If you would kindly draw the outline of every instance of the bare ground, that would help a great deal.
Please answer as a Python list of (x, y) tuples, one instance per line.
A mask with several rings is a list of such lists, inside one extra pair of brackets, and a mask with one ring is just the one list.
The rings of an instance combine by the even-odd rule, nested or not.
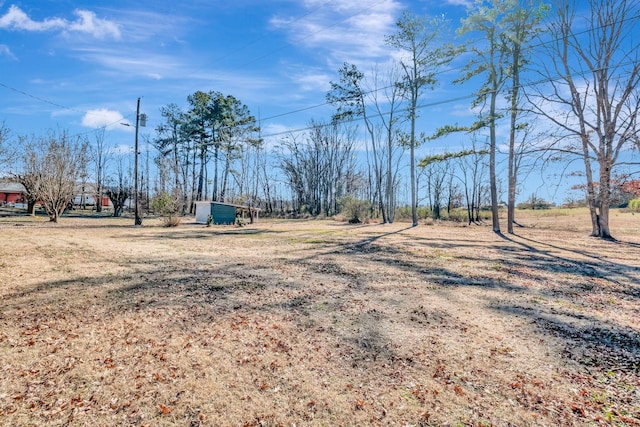
[(29, 218), (0, 218), (0, 424), (13, 426), (162, 425), (204, 426), (351, 425), (536, 426), (640, 425), (640, 216), (616, 211), (611, 220), (618, 242), (589, 238), (585, 212), (548, 211), (522, 217), (515, 236), (498, 236), (485, 226), (420, 225), (352, 225), (331, 221), (268, 221), (242, 228), (185, 225), (172, 230), (145, 221), (145, 227), (135, 229), (127, 219), (63, 218), (57, 226)]

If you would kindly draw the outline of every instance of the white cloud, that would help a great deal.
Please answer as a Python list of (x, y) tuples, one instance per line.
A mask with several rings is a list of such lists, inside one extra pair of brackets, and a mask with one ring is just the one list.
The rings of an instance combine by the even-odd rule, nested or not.
[(118, 24), (103, 19), (97, 18), (95, 13), (90, 11), (77, 9), (73, 13), (78, 16), (77, 20), (68, 24), (68, 29), (71, 31), (76, 31), (93, 35), (95, 38), (102, 39), (110, 36), (116, 39), (120, 39), (120, 30)]
[(108, 49), (99, 47), (89, 48), (83, 48), (75, 49), (81, 59), (91, 63), (98, 64), (107, 69), (130, 75), (141, 75), (156, 80), (173, 76), (178, 76), (184, 69), (177, 58), (161, 54), (145, 53), (136, 50)]
[(12, 59), (16, 60), (17, 59), (13, 54), (7, 45), (1, 44), (0, 45), (0, 56), (7, 56)]
[(447, 4), (454, 6), (461, 6), (470, 7), (473, 5), (473, 1), (471, 0), (446, 0)]
[(131, 124), (123, 116), (120, 112), (106, 109), (96, 109), (87, 111), (82, 120), (82, 124), (83, 126), (96, 129), (104, 127), (108, 129), (120, 129), (124, 130), (127, 129), (120, 124), (122, 123)]
[(330, 6), (325, 6), (327, 2), (319, 0), (306, 0), (303, 5), (311, 12), (301, 18), (281, 17), (273, 17), (270, 22), (274, 28), (287, 31), (290, 35), (290, 43), (329, 52), (328, 60), (333, 61), (339, 64), (345, 61), (356, 62), (363, 60), (379, 59), (388, 56), (388, 50), (384, 42), (384, 36), (394, 32), (396, 19), (403, 6), (398, 2), (394, 0), (379, 2), (368, 5), (350, 0), (338, 0), (331, 2)]
[(261, 132), (264, 142), (264, 146), (267, 151), (271, 151), (275, 149), (279, 146), (281, 139), (285, 137), (290, 132), (295, 130), (295, 128), (287, 125), (276, 123), (268, 123), (262, 126)]
[(34, 21), (24, 12), (19, 7), (12, 5), (4, 16), (0, 17), (0, 28), (23, 30), (30, 31), (45, 31), (55, 29), (62, 29), (66, 26), (66, 22), (59, 18), (49, 18), (39, 22)]
[(115, 8), (108, 11), (114, 16), (116, 16), (122, 32), (122, 38), (133, 44), (138, 42), (151, 40), (158, 43), (161, 46), (166, 47), (167, 42), (173, 42), (181, 44), (180, 38), (185, 32), (189, 32), (193, 26), (191, 21), (177, 14), (164, 14), (156, 12), (152, 10), (134, 10)]
[(294, 77), (294, 78), (298, 83), (301, 90), (306, 91), (314, 91), (327, 92), (330, 88), (330, 84), (331, 76), (325, 73), (320, 73), (311, 71)]
[[(74, 53), (83, 61), (99, 65), (104, 73), (118, 78), (123, 75), (144, 77), (148, 79), (157, 81), (164, 80), (169, 84), (176, 85), (185, 84), (188, 92), (194, 90), (191, 81), (204, 81), (211, 87), (225, 86), (230, 91), (244, 100), (250, 96), (264, 93), (265, 89), (273, 86), (273, 81), (269, 76), (257, 75), (235, 71), (227, 71), (204, 67), (197, 68), (189, 57), (181, 56), (175, 56), (165, 53), (146, 52), (138, 49), (123, 50), (100, 47), (83, 47), (74, 49)], [(169, 83), (173, 78), (174, 82)]]
[(41, 21), (36, 21), (32, 19), (23, 11), (19, 7), (12, 5), (4, 16), (0, 16), (0, 28), (12, 30), (17, 30), (41, 32), (57, 30), (64, 31), (85, 33), (101, 39), (110, 36), (118, 40), (121, 36), (119, 27), (116, 23), (103, 19), (98, 18), (94, 12), (78, 9), (73, 12), (78, 18), (72, 22), (61, 18), (47, 18)]
[(448, 111), (450, 115), (457, 117), (472, 118), (476, 118), (479, 112), (479, 108), (473, 108), (471, 105), (471, 101), (467, 104), (456, 104), (452, 107), (450, 107)]

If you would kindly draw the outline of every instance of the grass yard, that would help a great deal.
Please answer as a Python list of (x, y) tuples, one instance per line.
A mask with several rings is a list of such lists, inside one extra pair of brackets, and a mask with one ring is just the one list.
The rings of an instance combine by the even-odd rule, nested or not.
[(353, 225), (332, 221), (265, 221), (245, 227), (208, 227), (187, 223), (169, 230), (148, 219), (142, 228), (133, 228), (131, 219), (62, 218), (57, 226), (36, 218), (0, 217), (0, 425), (21, 426), (547, 426), (640, 425), (640, 216), (613, 210), (611, 221), (616, 242), (590, 238), (586, 210), (518, 212), (517, 236), (497, 236), (489, 226), (427, 225)]

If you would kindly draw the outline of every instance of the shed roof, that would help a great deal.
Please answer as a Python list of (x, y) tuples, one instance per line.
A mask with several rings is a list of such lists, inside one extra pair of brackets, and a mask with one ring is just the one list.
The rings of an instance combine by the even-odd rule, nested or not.
[(251, 207), (243, 205), (232, 204), (213, 201), (198, 201), (200, 202), (196, 202), (196, 204), (205, 203), (209, 204), (213, 204), (227, 206), (234, 207), (238, 209), (249, 210), (255, 211), (259, 211), (262, 209), (255, 207)]

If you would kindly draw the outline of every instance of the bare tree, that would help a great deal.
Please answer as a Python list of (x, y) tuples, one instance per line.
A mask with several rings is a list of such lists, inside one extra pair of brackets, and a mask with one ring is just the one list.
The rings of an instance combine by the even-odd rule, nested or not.
[(34, 137), (30, 138), (21, 136), (18, 139), (18, 146), (21, 153), (19, 156), (21, 159), (21, 169), (19, 173), (13, 173), (13, 178), (24, 186), (26, 195), (25, 196), (27, 203), (27, 211), (29, 215), (35, 215), (35, 208), (39, 197), (38, 193), (40, 176), (39, 171), (39, 166), (40, 162), (37, 156), (35, 149), (26, 149), (35, 144)]
[(103, 128), (95, 132), (95, 145), (90, 150), (92, 160), (94, 165), (95, 191), (94, 197), (96, 210), (97, 214), (102, 212), (102, 199), (105, 194), (105, 184), (108, 162), (112, 155), (112, 150), (110, 150), (105, 141), (105, 129)]
[(3, 121), (0, 125), (0, 175), (3, 171), (3, 167), (12, 163), (13, 158), (13, 154), (10, 146), (8, 142), (9, 136), (9, 129), (5, 125)]
[(294, 197), (294, 209), (300, 213), (308, 213), (312, 215), (324, 215), (329, 216), (337, 213), (338, 201), (350, 191), (350, 184), (354, 177), (354, 164), (351, 160), (355, 139), (353, 129), (337, 123), (326, 124), (312, 121), (309, 134), (299, 138), (292, 135), (281, 142), (284, 150), (279, 154), (279, 165), (285, 176), (289, 187)]
[[(367, 109), (367, 94), (363, 88), (364, 74), (354, 65), (345, 63), (339, 71), (340, 78), (338, 83), (331, 82), (331, 90), (327, 95), (327, 100), (338, 107), (333, 117), (333, 121), (351, 120), (355, 117), (362, 117), (373, 154), (373, 162), (368, 162), (368, 166), (373, 165), (374, 175), (369, 174), (373, 199), (377, 199), (382, 217), (383, 223), (389, 222), (387, 216), (387, 207), (384, 202), (382, 182), (383, 176), (381, 165), (378, 159), (378, 141), (380, 137), (377, 127), (369, 116)], [(368, 159), (369, 149), (366, 149)]]
[(270, 214), (274, 212), (275, 208), (274, 191), (275, 191), (273, 181), (274, 181), (273, 172), (275, 168), (270, 165), (268, 161), (268, 157), (264, 151), (261, 151), (262, 155), (259, 156), (257, 160), (257, 168), (256, 173), (259, 177), (259, 181), (262, 185), (262, 191), (264, 195), (264, 208), (266, 213)]
[(508, 171), (507, 232), (513, 235), (513, 225), (515, 221), (515, 205), (518, 175), (518, 168), (522, 157), (518, 155), (523, 150), (517, 150), (516, 141), (519, 130), (527, 130), (526, 126), (518, 122), (521, 109), (521, 85), (520, 80), (522, 67), (529, 59), (528, 51), (530, 51), (529, 42), (533, 39), (538, 27), (540, 20), (547, 9), (547, 5), (537, 0), (511, 0), (504, 21), (506, 25), (504, 38), (506, 49), (510, 52), (509, 73), (511, 77), (510, 100), (510, 126), (508, 164)]
[[(399, 81), (399, 69), (395, 66), (389, 73), (387, 82), (391, 83), (382, 90), (383, 94), (383, 100), (378, 99), (379, 88), (378, 85), (378, 78), (374, 76), (373, 81), (375, 86), (369, 90), (373, 98), (373, 103), (383, 129), (383, 136), (380, 149), (382, 162), (381, 169), (385, 171), (385, 204), (387, 208), (387, 216), (390, 223), (394, 223), (397, 200), (396, 194), (399, 183), (398, 175), (400, 162), (402, 157), (402, 148), (398, 137), (399, 111), (402, 98), (405, 96), (403, 86), (393, 83)], [(387, 109), (382, 109), (384, 104)]]
[(640, 106), (638, 102), (638, 86), (640, 82), (640, 42), (638, 38), (637, 17), (640, 12), (640, 2), (636, 0), (589, 0), (590, 15), (581, 20), (576, 17), (577, 2), (570, 0), (558, 0), (555, 8), (556, 14), (548, 28), (553, 40), (546, 42), (547, 49), (541, 72), (548, 83), (539, 85), (529, 98), (537, 112), (556, 125), (560, 132), (561, 140), (573, 140), (578, 144), (554, 148), (579, 155), (585, 166), (588, 205), (591, 213), (592, 235), (603, 238), (612, 238), (609, 223), (612, 172), (617, 164), (620, 152), (637, 138), (636, 117)]
[[(398, 157), (396, 153), (399, 145), (396, 136), (396, 128), (398, 112), (403, 89), (401, 85), (397, 85), (398, 78), (397, 73), (391, 72), (389, 76), (389, 81), (385, 88), (379, 88), (379, 77), (375, 69), (370, 80), (366, 79), (363, 73), (359, 71), (355, 65), (345, 63), (339, 71), (340, 79), (337, 83), (331, 81), (331, 90), (327, 95), (327, 100), (337, 106), (337, 112), (334, 116), (333, 120), (352, 120), (357, 117), (362, 118), (369, 142), (366, 152), (368, 156), (370, 147), (372, 158), (368, 165), (373, 167), (373, 172), (370, 176), (372, 195), (377, 200), (383, 223), (393, 223), (395, 214), (395, 188), (397, 184)], [(377, 96), (381, 90), (385, 99), (381, 100)], [(370, 107), (373, 111), (369, 112)]]
[(108, 185), (105, 193), (111, 201), (114, 209), (113, 216), (116, 217), (120, 217), (124, 208), (126, 202), (134, 192), (130, 170), (126, 171), (124, 163), (124, 155), (121, 154), (116, 157), (116, 165), (115, 178), (113, 175), (107, 179)]
[(424, 172), (426, 183), (427, 194), (430, 202), (430, 209), (432, 218), (436, 220), (441, 219), (441, 208), (444, 200), (446, 188), (448, 182), (448, 178), (451, 174), (451, 165), (445, 158), (441, 161), (434, 161), (419, 165)]
[[(27, 144), (27, 137), (18, 136), (18, 143), (14, 145), (9, 144), (9, 129), (2, 123), (0, 126), (0, 174), (4, 173), (3, 167), (7, 167), (7, 172), (13, 181), (20, 183), (25, 187), (25, 197), (27, 204), (27, 212), (31, 215), (35, 215), (35, 207), (38, 200), (37, 192), (37, 181), (38, 175), (23, 162), (19, 162), (24, 155), (21, 151)], [(16, 173), (16, 163), (22, 163), (20, 173)]]
[(485, 164), (483, 161), (489, 150), (478, 148), (476, 136), (474, 133), (471, 139), (471, 149), (466, 151), (470, 152), (470, 155), (458, 158), (458, 168), (460, 177), (464, 190), (464, 194), (467, 206), (468, 220), (469, 225), (480, 221), (480, 217), (481, 199), (486, 172)]
[[(468, 150), (466, 149), (456, 152), (446, 152), (441, 154), (426, 156), (420, 161), (418, 165), (424, 173), (427, 179), (426, 185), (432, 213), (433, 219), (439, 219), (441, 215), (440, 211), (443, 198), (446, 195), (448, 199), (447, 204), (448, 213), (450, 211), (451, 203), (457, 190), (453, 182), (454, 173), (451, 161), (457, 159), (472, 158), (471, 168), (468, 167), (470, 163), (459, 163), (463, 173), (463, 182), (465, 189), (468, 205), (470, 200), (469, 193), (469, 187), (475, 189), (477, 184), (478, 172), (481, 157), (487, 154), (488, 150), (476, 150), (474, 142), (473, 149)], [(473, 200), (469, 209), (469, 223), (472, 222), (471, 212), (473, 211)], [(473, 198), (476, 191), (472, 190)], [(469, 178), (473, 181), (469, 184)]]
[(84, 167), (88, 160), (87, 150), (88, 146), (87, 142), (79, 137), (70, 137), (66, 131), (59, 134), (51, 132), (46, 136), (27, 140), (23, 148), (23, 177), (30, 177), (22, 182), (29, 182), (32, 192), (43, 205), (49, 216), (51, 222), (58, 222), (59, 218), (72, 200), (75, 193), (76, 184)]
[(508, 79), (508, 70), (506, 64), (509, 52), (502, 34), (501, 20), (507, 8), (507, 4), (501, 0), (483, 0), (477, 2), (467, 18), (463, 20), (458, 32), (462, 35), (475, 33), (479, 35), (485, 44), (482, 46), (475, 44), (470, 47), (471, 56), (463, 75), (457, 82), (465, 81), (479, 74), (485, 78), (484, 85), (474, 101), (474, 106), (481, 106), (489, 111), (485, 119), (472, 127), (476, 128), (483, 126), (489, 127), (489, 169), (493, 232), (501, 233), (499, 221), (496, 163), (497, 142), (496, 129), (499, 116), (497, 103), (499, 94)]
[(416, 121), (418, 117), (418, 100), (426, 88), (431, 88), (435, 85), (437, 73), (443, 65), (447, 64), (453, 59), (450, 46), (443, 42), (443, 34), (449, 22), (441, 18), (419, 17), (406, 11), (397, 23), (397, 33), (387, 37), (387, 44), (402, 51), (403, 56), (399, 63), (403, 71), (403, 79), (397, 83), (403, 87), (403, 93), (408, 102), (407, 113), (410, 124), (410, 129), (407, 141), (410, 153), (411, 204), (412, 218), (412, 226), (418, 226), (417, 209), (417, 202), (415, 149), (420, 141), (416, 134)]
[(262, 171), (266, 161), (267, 155), (265, 151), (263, 141), (258, 133), (257, 137), (250, 138), (243, 144), (239, 145), (240, 153), (237, 169), (232, 173), (237, 191), (236, 203), (240, 203), (244, 204), (250, 208), (249, 216), (252, 224), (254, 220), (255, 212), (253, 208), (257, 208), (260, 204), (261, 200), (267, 200), (269, 197), (268, 192), (263, 193), (263, 198), (260, 197), (260, 189), (269, 188), (263, 184), (263, 178)]

